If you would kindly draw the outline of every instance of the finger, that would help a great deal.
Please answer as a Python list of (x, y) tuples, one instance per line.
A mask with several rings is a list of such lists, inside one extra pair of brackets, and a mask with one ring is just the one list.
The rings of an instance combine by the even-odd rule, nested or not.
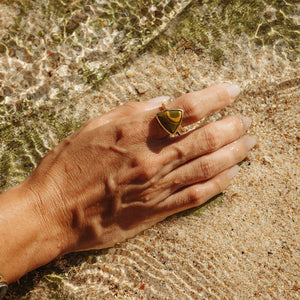
[(248, 154), (248, 153), (254, 146), (257, 142), (257, 138), (252, 136), (243, 136), (238, 140), (231, 143), (212, 153), (202, 156), (191, 161), (177, 168), (173, 171), (166, 175), (162, 181), (162, 185), (164, 185), (164, 182), (171, 182), (173, 185), (173, 190), (176, 190), (188, 185), (191, 185), (198, 182), (205, 181), (215, 176), (224, 170), (229, 168), (243, 160)]
[(198, 206), (206, 202), (213, 197), (220, 193), (229, 185), (232, 178), (238, 173), (239, 168), (238, 166), (234, 166), (220, 173), (214, 177), (207, 181), (195, 184), (187, 187), (175, 193), (170, 196), (165, 200), (159, 203), (156, 208), (158, 213), (164, 213), (166, 217), (175, 213), (194, 207)]
[[(240, 91), (239, 87), (235, 85), (231, 85), (227, 83), (215, 85), (200, 91), (189, 93), (182, 96), (173, 101), (174, 102), (167, 103), (166, 108), (169, 109), (183, 109), (183, 114), (182, 125), (184, 126), (189, 125), (198, 121), (202, 119), (210, 114), (215, 112), (224, 108), (233, 102), (239, 93)], [(149, 135), (157, 139), (164, 137), (168, 135), (161, 127), (155, 118), (155, 112), (149, 113), (147, 118), (149, 119), (150, 128)]]
[(245, 134), (251, 123), (251, 119), (246, 117), (238, 116), (232, 116), (216, 122), (210, 123), (187, 134), (174, 139), (169, 140), (169, 144), (162, 149), (160, 155), (163, 162), (171, 162), (175, 168), (179, 165), (204, 154), (212, 152), (238, 139)]
[(215, 85), (200, 91), (188, 93), (178, 98), (172, 102), (168, 105), (168, 109), (174, 108), (175, 109), (181, 109), (184, 111), (183, 120), (183, 125), (188, 125), (194, 123), (211, 114), (224, 108), (233, 102), (240, 92), (240, 88), (236, 85), (231, 85), (227, 83)]

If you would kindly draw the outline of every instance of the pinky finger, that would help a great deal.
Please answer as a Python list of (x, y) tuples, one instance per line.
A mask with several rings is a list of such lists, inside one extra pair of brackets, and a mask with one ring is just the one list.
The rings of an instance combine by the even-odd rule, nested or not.
[(229, 185), (232, 178), (238, 173), (239, 167), (236, 165), (226, 170), (207, 181), (195, 184), (187, 187), (175, 193), (170, 196), (165, 200), (159, 203), (157, 208), (160, 213), (164, 212), (166, 214), (165, 217), (190, 208), (198, 206), (206, 202), (213, 197), (220, 193)]

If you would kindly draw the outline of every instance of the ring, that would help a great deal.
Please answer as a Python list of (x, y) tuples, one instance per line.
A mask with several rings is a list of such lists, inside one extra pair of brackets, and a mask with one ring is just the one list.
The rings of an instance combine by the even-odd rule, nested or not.
[(6, 281), (0, 273), (0, 299), (2, 299), (6, 293), (8, 288), (8, 285)]
[(183, 117), (183, 110), (181, 109), (166, 109), (165, 105), (163, 103), (162, 106), (163, 111), (157, 113), (156, 118), (158, 122), (164, 131), (165, 131), (171, 136), (177, 135), (181, 135), (180, 131), (184, 131), (181, 125)]

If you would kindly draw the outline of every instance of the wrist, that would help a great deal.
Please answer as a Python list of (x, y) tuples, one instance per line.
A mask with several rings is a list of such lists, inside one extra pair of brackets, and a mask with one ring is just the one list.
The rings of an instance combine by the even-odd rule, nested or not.
[(54, 229), (52, 233), (44, 227), (42, 219), (34, 212), (33, 205), (36, 200), (34, 195), (22, 184), (17, 186), (0, 195), (0, 223), (1, 233), (0, 256), (0, 271), (8, 283), (15, 281), (30, 271), (46, 264), (61, 254), (61, 250), (58, 246), (58, 238)]

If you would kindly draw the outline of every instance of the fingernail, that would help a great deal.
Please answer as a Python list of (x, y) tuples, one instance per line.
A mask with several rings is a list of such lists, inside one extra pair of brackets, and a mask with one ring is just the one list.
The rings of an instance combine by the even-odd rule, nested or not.
[(248, 136), (246, 142), (248, 149), (249, 150), (253, 148), (257, 143), (258, 138), (255, 136)]
[(231, 85), (227, 87), (227, 91), (230, 96), (232, 99), (233, 100), (239, 95), (240, 91), (240, 87), (238, 85), (234, 84)]
[(246, 130), (248, 130), (248, 129), (250, 126), (252, 122), (252, 119), (249, 117), (247, 117), (241, 116), (241, 119), (243, 123)]
[(166, 102), (170, 100), (170, 97), (168, 96), (161, 96), (159, 97), (153, 98), (149, 100), (147, 100), (147, 102), (152, 103), (161, 103)]
[(237, 165), (234, 166), (227, 171), (227, 175), (229, 179), (232, 179), (239, 171), (240, 167)]

